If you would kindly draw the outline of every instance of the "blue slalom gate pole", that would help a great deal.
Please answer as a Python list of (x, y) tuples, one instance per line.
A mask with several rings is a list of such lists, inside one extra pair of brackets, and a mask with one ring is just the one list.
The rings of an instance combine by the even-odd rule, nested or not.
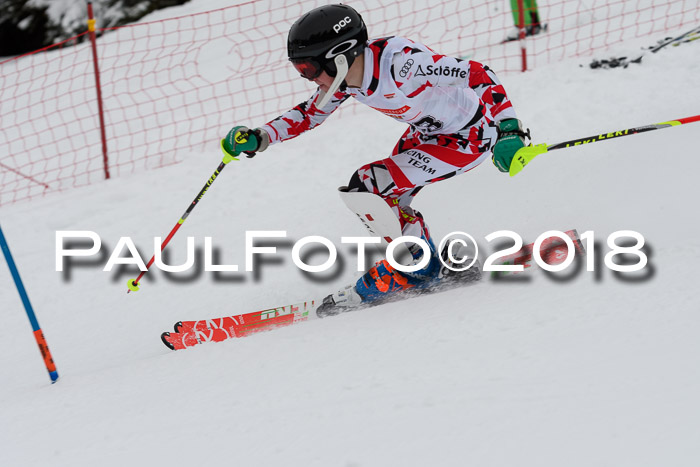
[(51, 380), (54, 384), (58, 379), (58, 373), (44, 336), (35, 315), (17, 268), (12, 257), (8, 244), (0, 226), (0, 246), (5, 258), (31, 324), (34, 336), (38, 345)]

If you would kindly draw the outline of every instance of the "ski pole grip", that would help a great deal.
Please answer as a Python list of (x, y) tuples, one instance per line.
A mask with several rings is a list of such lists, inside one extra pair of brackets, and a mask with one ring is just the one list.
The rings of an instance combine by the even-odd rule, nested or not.
[(235, 159), (237, 161), (240, 160), (235, 157), (239, 156), (239, 153), (230, 154), (224, 147), (224, 143), (225, 139), (222, 139), (220, 143), (221, 149), (224, 154), (223, 160), (221, 161), (225, 164), (227, 164)]
[(509, 169), (509, 175), (512, 177), (516, 175), (533, 159), (538, 155), (548, 151), (548, 144), (539, 144), (537, 145), (532, 145), (523, 147), (516, 152)]

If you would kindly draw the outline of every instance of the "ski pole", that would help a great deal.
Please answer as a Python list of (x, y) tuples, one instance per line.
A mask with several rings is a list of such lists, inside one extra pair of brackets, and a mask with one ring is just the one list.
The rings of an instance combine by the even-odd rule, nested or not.
[(13, 259), (8, 244), (0, 227), (0, 247), (2, 250), (19, 294), (32, 327), (34, 336), (44, 361), (45, 365), (53, 385), (58, 380), (59, 376), (51, 354), (42, 331), (40, 327), (26, 291), (23, 285), (19, 272)]
[(511, 177), (517, 174), (530, 162), (538, 155), (554, 150), (616, 138), (680, 125), (700, 121), (700, 115), (695, 116), (628, 129), (582, 138), (550, 145), (545, 143), (523, 147), (517, 151), (512, 161), (509, 169), (509, 173)]
[[(236, 153), (233, 157), (224, 151), (225, 155), (222, 161), (212, 175), (181, 217), (162, 243), (160, 248), (161, 252), (163, 251), (169, 242), (185, 221), (191, 212), (208, 190), (211, 185), (228, 163), (233, 160), (239, 160), (234, 157), (239, 155)], [(141, 272), (136, 279), (129, 279), (127, 294), (131, 291), (135, 292), (139, 290), (138, 284), (155, 260), (155, 253), (146, 266), (146, 270)], [(224, 139), (221, 143), (223, 150), (223, 145)]]

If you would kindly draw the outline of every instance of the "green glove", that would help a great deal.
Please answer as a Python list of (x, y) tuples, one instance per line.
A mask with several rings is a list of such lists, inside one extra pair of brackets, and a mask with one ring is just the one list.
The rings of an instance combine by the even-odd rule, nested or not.
[(221, 148), (225, 155), (230, 158), (234, 158), (243, 152), (247, 154), (247, 157), (252, 157), (258, 152), (264, 151), (269, 146), (269, 136), (266, 131), (259, 128), (252, 130), (245, 126), (236, 126), (230, 130), (226, 136), (221, 142)]
[(495, 166), (502, 172), (508, 172), (513, 158), (516, 152), (526, 144), (525, 138), (530, 138), (530, 134), (529, 130), (523, 131), (521, 122), (517, 119), (506, 119), (498, 122), (498, 139), (492, 150), (492, 160)]

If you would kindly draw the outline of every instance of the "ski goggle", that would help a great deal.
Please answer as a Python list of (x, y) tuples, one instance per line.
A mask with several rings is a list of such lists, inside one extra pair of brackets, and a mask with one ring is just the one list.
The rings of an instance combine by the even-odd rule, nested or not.
[(290, 59), (290, 60), (295, 68), (300, 74), (304, 78), (311, 81), (319, 77), (323, 70), (320, 64), (315, 60), (308, 58), (302, 59)]

